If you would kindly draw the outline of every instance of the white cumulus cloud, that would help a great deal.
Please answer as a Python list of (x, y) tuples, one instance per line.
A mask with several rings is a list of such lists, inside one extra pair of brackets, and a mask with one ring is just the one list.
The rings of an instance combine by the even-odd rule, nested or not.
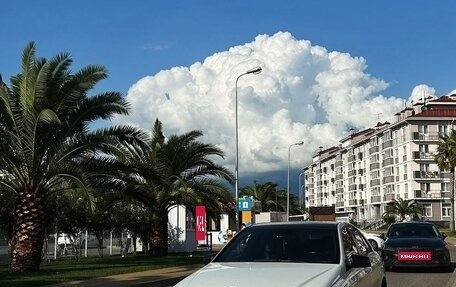
[[(238, 114), (240, 155), (239, 170), (243, 173), (268, 172), (286, 168), (288, 161), (288, 149), (290, 145), (302, 140), (306, 145), (293, 147), (292, 164), (296, 167), (301, 167), (310, 160), (313, 153), (319, 146), (327, 147), (338, 144), (339, 140), (347, 134), (349, 128), (362, 129), (373, 126), (379, 121), (390, 120), (394, 114), (404, 107), (403, 99), (383, 96), (380, 92), (388, 88), (388, 83), (367, 73), (367, 64), (364, 58), (336, 51), (328, 51), (324, 47), (312, 45), (310, 41), (297, 39), (287, 32), (280, 32), (273, 35), (259, 35), (253, 41), (207, 57), (203, 62), (197, 62), (188, 67), (174, 67), (140, 79), (128, 90), (127, 99), (133, 108), (130, 116), (116, 119), (115, 123), (130, 124), (150, 130), (156, 118), (163, 122), (165, 134), (184, 133), (193, 130), (202, 130), (205, 136), (202, 140), (217, 145), (226, 152), (226, 165), (233, 166), (235, 155), (235, 82), (237, 77), (251, 68), (261, 65), (263, 72), (257, 75), (249, 74), (241, 77), (238, 82)], [(409, 101), (423, 94), (434, 95), (435, 90), (424, 85), (415, 88)]]

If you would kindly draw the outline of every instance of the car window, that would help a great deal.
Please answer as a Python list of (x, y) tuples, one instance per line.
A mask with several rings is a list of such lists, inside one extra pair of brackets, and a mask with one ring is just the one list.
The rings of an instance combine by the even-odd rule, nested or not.
[(360, 253), (359, 252), (357, 246), (354, 239), (352, 235), (349, 231), (347, 226), (343, 226), (345, 227), (342, 227), (342, 236), (344, 248), (344, 252), (346, 256), (346, 258), (350, 258), (351, 255)]
[(404, 224), (396, 224), (391, 226), (387, 234), (388, 237), (439, 237), (440, 235), (437, 229), (433, 225), (429, 224), (420, 224), (406, 223)]
[(228, 244), (217, 256), (213, 262), (300, 262), (323, 263), (338, 263), (340, 257), (339, 244), (339, 240), (335, 229), (309, 228), (275, 228), (272, 227), (268, 228), (251, 228), (245, 229), (231, 240)]
[(372, 250), (370, 246), (367, 242), (365, 238), (358, 229), (355, 228), (350, 226), (349, 229), (352, 233), (353, 235), (360, 254), (362, 255), (366, 255), (367, 256)]

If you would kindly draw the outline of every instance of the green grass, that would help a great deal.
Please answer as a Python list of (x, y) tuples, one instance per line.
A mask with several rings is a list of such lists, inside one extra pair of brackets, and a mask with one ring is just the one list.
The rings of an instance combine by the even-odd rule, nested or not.
[(76, 262), (71, 260), (57, 261), (42, 264), (39, 272), (27, 274), (13, 274), (9, 273), (7, 266), (0, 266), (0, 286), (14, 287), (37, 286), (41, 286), (71, 281), (88, 279), (119, 274), (135, 272), (168, 267), (197, 264), (201, 264), (206, 253), (199, 252), (197, 253), (174, 254), (159, 258), (155, 258), (145, 255), (130, 255), (125, 257), (115, 256), (105, 256), (104, 258), (94, 257), (82, 258), (80, 262)]

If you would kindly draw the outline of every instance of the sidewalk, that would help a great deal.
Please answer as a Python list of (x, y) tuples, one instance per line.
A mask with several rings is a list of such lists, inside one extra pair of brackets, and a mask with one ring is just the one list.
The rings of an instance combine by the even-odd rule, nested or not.
[(204, 265), (193, 265), (172, 267), (125, 274), (116, 275), (91, 279), (89, 280), (75, 281), (51, 285), (48, 286), (57, 287), (80, 286), (88, 287), (107, 286), (113, 287), (140, 286), (166, 286), (167, 284), (162, 285), (158, 283), (172, 282), (176, 284), (176, 280), (182, 279), (202, 267)]

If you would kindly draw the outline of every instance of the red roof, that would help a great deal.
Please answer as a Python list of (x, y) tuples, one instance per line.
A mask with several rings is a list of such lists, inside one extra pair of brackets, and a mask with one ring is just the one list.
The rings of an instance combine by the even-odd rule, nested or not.
[(456, 117), (456, 109), (431, 109), (423, 111), (420, 113), (416, 114), (413, 116), (411, 117)]

